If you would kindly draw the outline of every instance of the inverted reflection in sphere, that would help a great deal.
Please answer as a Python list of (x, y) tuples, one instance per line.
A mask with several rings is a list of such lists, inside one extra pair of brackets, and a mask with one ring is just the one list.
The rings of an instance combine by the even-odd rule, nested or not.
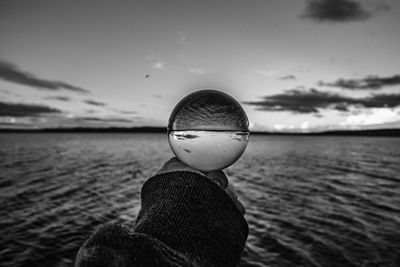
[(238, 102), (230, 96), (222, 92), (214, 90), (201, 90), (190, 94), (183, 98), (175, 107), (170, 116), (168, 124), (168, 137), (171, 148), (175, 155), (183, 162), (196, 169), (206, 172), (223, 169), (234, 163), (243, 153), (247, 145), (249, 133), (248, 128), (249, 123), (246, 113)]

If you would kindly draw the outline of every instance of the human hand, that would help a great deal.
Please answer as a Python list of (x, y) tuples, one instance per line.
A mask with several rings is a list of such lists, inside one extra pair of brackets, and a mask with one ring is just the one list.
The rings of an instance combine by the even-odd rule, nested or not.
[(164, 163), (163, 167), (155, 174), (162, 174), (177, 171), (187, 171), (192, 172), (205, 176), (205, 174), (193, 168), (179, 160), (177, 157), (173, 157), (165, 163)]
[(217, 170), (219, 171), (213, 171), (206, 174), (207, 178), (208, 178), (220, 186), (228, 195), (232, 200), (243, 216), (245, 213), (245, 209), (243, 204), (242, 204), (238, 198), (238, 195), (235, 188), (234, 187), (230, 182), (229, 184), (226, 174), (221, 170)]
[(163, 167), (156, 174), (162, 174), (170, 172), (179, 171), (184, 171), (193, 172), (201, 175), (206, 177), (218, 185), (232, 200), (243, 216), (245, 213), (245, 209), (242, 203), (239, 201), (238, 196), (234, 187), (232, 184), (230, 184), (225, 173), (221, 170), (204, 173), (182, 162), (177, 158), (173, 157), (163, 165)]

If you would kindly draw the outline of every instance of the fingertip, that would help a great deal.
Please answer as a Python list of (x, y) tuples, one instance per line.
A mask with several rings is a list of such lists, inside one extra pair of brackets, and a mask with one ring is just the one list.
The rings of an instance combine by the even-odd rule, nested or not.
[(235, 203), (242, 215), (245, 215), (246, 211), (244, 206), (238, 199)]
[(180, 162), (180, 160), (175, 156), (171, 158), (165, 163), (168, 164), (166, 163), (171, 163)]
[(207, 177), (211, 180), (218, 184), (222, 189), (226, 189), (228, 186), (229, 182), (227, 177), (223, 171), (221, 170), (217, 171), (213, 171), (206, 174)]

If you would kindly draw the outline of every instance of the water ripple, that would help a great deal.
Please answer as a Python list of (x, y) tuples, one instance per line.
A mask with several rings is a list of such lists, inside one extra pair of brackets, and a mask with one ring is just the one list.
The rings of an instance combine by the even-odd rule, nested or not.
[[(258, 136), (251, 137), (248, 149), (239, 161), (226, 170), (247, 210), (245, 217), (249, 224), (250, 232), (240, 265), (257, 267), (272, 266), (380, 266), (389, 267), (400, 266), (400, 180), (399, 153), (400, 140), (395, 138), (325, 137), (291, 137)], [(0, 266), (72, 266), (75, 254), (82, 243), (98, 225), (107, 222), (119, 222), (131, 226), (140, 208), (140, 188), (144, 181), (151, 176), (172, 156), (165, 136), (154, 134), (71, 134), (18, 134), (14, 135), (0, 135), (0, 244)]]

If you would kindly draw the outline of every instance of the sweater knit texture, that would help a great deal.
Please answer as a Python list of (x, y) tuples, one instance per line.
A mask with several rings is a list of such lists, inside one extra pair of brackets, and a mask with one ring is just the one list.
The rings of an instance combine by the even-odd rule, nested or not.
[(248, 234), (248, 225), (238, 209), (228, 195), (217, 185), (207, 178), (193, 172), (177, 171), (157, 175), (146, 181), (142, 188), (141, 195), (141, 209), (132, 230), (117, 224), (107, 224), (98, 228), (81, 247), (76, 258), (75, 266), (236, 266), (240, 259)]

